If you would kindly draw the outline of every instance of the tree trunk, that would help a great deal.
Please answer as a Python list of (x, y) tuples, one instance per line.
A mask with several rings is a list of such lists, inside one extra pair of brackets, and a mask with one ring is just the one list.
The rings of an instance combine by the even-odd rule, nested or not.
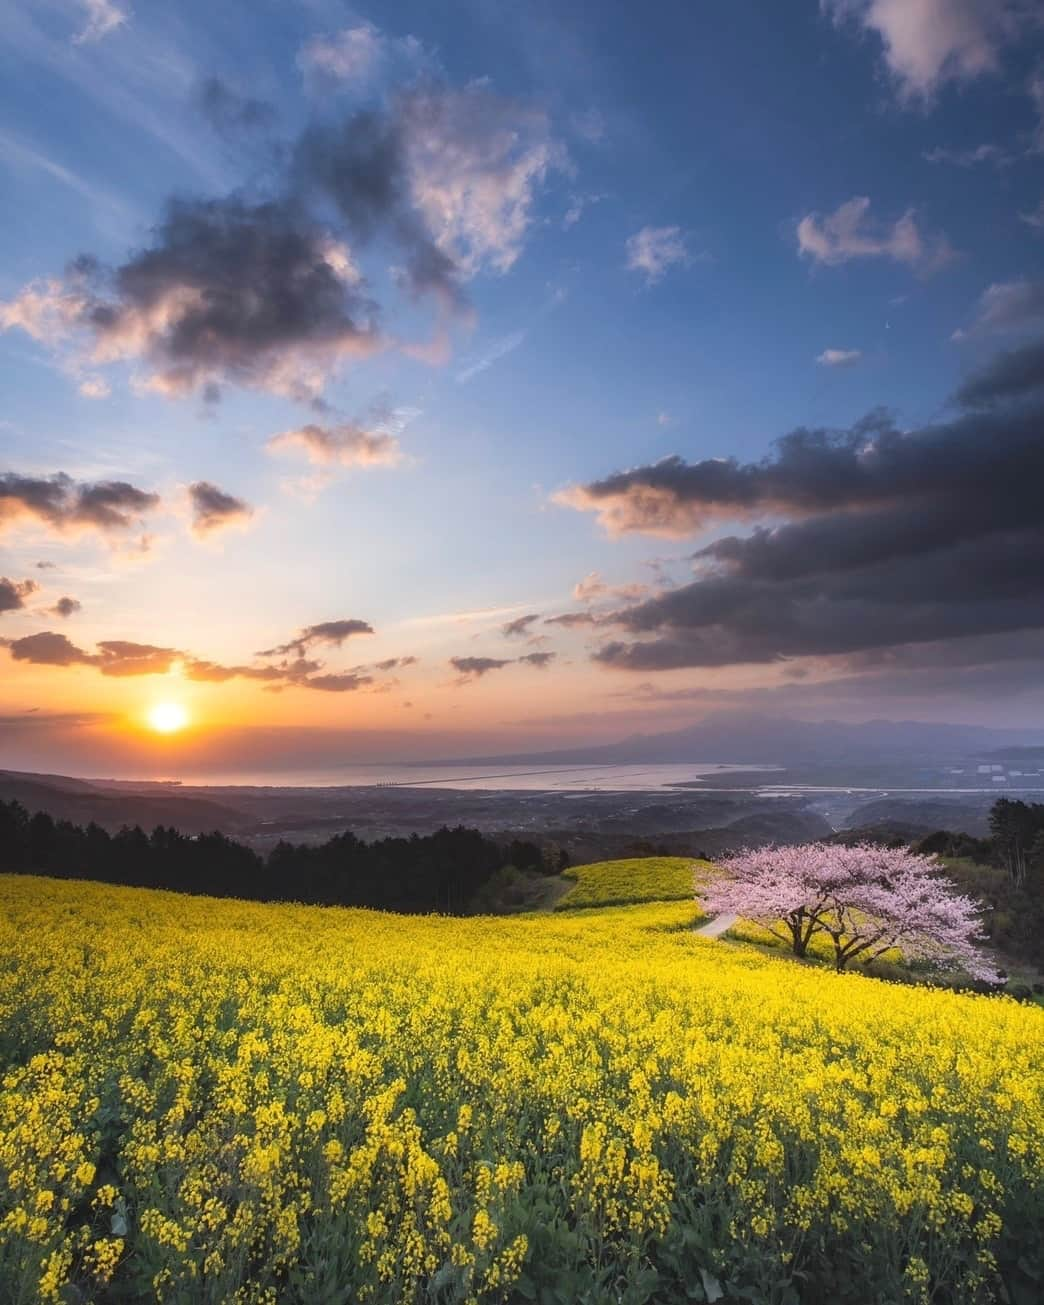
[(800, 958), (804, 958), (807, 952), (808, 938), (804, 935), (802, 927), (803, 923), (803, 911), (787, 917), (787, 922), (792, 938), (792, 946), (793, 954)]

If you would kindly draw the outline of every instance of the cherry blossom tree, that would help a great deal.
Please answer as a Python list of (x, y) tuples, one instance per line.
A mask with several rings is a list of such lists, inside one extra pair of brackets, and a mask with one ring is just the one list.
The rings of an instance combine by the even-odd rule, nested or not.
[(894, 948), (899, 949), (906, 960), (924, 962), (937, 969), (960, 969), (978, 979), (995, 982), (1000, 978), (978, 946), (983, 940), (979, 904), (955, 891), (954, 885), (941, 874), (938, 859), (901, 848), (888, 848), (867, 843), (850, 846), (813, 843), (797, 846), (744, 850), (725, 862), (720, 875), (700, 894), (703, 907), (712, 914), (733, 913), (758, 923), (791, 947), (796, 956), (805, 956), (812, 939), (819, 933), (831, 939), (837, 971), (843, 971), (854, 958), (867, 962)]

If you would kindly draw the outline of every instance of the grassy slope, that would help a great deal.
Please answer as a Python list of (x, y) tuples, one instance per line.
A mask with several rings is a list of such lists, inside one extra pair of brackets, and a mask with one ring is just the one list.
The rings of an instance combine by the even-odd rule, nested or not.
[(561, 877), (575, 881), (573, 886), (555, 905), (555, 910), (634, 904), (655, 901), (680, 901), (693, 898), (697, 881), (711, 868), (710, 863), (686, 857), (648, 857), (599, 862), (568, 869)]

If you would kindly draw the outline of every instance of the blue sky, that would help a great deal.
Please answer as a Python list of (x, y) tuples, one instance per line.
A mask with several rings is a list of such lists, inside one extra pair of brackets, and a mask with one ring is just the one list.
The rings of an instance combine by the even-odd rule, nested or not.
[[(927, 486), (816, 497), (772, 441), (799, 427), (831, 431), (831, 456), (869, 440), (892, 468), (937, 437), (939, 466), (995, 440), (1031, 476), (1020, 435), (1035, 381), (984, 407), (953, 395), (1013, 351), (1031, 349), (1044, 319), (1044, 5), (1016, 0), (832, 0), (792, 3), (344, 5), (319, 1), (157, 5), (110, 0), (0, 2), (0, 242), (0, 473), (9, 476), (0, 503), (0, 636), (7, 642), (0, 712), (38, 715), (55, 757), (124, 756), (150, 703), (184, 698), (197, 725), (197, 744), (249, 725), (334, 730), (430, 756), (480, 739), (523, 748), (676, 723), (718, 707), (1044, 724), (1039, 637), (1044, 581), (1015, 580), (1038, 545), (1031, 508), (990, 595), (957, 593), (946, 576), (896, 614), (894, 633), (825, 639), (823, 627), (871, 631), (891, 618), (852, 606), (887, 584), (876, 553), (845, 571), (803, 571), (800, 590), (761, 587), (710, 620), (710, 584), (754, 581), (734, 558), (691, 559), (712, 541), (800, 527), (865, 523), (867, 510), (967, 517), (962, 497), (924, 462)], [(270, 239), (275, 225), (305, 242), (310, 271), (344, 302), (324, 316), (309, 293), (291, 308), (260, 263), (235, 271), (247, 228)], [(1000, 523), (973, 541), (958, 529), (892, 557), (903, 577), (999, 542)], [(273, 659), (255, 656), (323, 623), (353, 620), (374, 633), (316, 636)], [(715, 459), (728, 459), (745, 489), (707, 490)], [(0, 763), (25, 756), (27, 730), (15, 728)], [(767, 488), (748, 493), (763, 458), (781, 471)], [(361, 159), (358, 142), (372, 129), (386, 152)], [(259, 343), (257, 315), (287, 314)], [(223, 222), (221, 255), (199, 253)], [(140, 649), (114, 661), (112, 640)]]

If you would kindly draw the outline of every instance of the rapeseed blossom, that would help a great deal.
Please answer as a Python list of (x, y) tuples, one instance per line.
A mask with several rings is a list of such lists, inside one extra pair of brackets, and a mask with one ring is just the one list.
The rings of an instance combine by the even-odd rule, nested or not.
[(696, 936), (691, 902), (501, 919), (456, 919), (212, 900), (66, 881), (1, 877), (0, 1300), (55, 1302), (136, 1298), (175, 1302), (493, 1302), (535, 1298), (552, 1287), (562, 1299), (681, 1300), (717, 1287), (783, 1300), (790, 1284), (810, 1299), (983, 1302), (998, 1298), (1000, 1279), (1040, 1262), (1044, 1136), (1044, 1013), (1009, 1001), (836, 976)]
[(570, 910), (574, 908), (631, 904), (648, 901), (692, 900), (694, 881), (700, 882), (714, 871), (711, 863), (686, 857), (647, 857), (605, 861), (568, 868), (562, 875), (563, 882), (574, 884), (557, 902), (556, 910)]

